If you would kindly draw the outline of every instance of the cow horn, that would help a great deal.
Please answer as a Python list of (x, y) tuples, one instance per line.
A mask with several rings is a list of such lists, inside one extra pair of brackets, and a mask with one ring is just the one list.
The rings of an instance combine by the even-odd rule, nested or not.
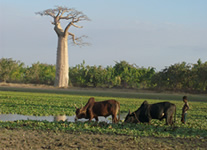
[(77, 104), (74, 104), (75, 108), (77, 109), (79, 108), (75, 105)]
[(128, 114), (131, 114), (130, 109), (129, 110)]

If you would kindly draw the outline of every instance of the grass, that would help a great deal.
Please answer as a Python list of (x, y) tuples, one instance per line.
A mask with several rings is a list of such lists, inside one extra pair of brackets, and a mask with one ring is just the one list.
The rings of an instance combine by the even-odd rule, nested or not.
[(88, 88), (78, 88), (62, 89), (58, 89), (50, 86), (46, 86), (48, 87), (36, 85), (38, 86), (31, 85), (29, 86), (25, 85), (21, 86), (21, 84), (19, 85), (14, 86), (8, 87), (10, 86), (0, 84), (0, 91), (8, 91), (23, 92), (42, 93), (61, 94), (71, 95), (88, 96), (92, 96), (109, 97), (113, 97), (118, 98), (116, 97), (128, 98), (147, 99), (166, 100), (181, 100), (181, 99), (183, 95), (187, 95), (190, 100), (193, 101), (207, 102), (207, 95), (205, 94), (200, 95), (192, 94), (181, 93), (165, 92), (160, 93), (144, 90), (121, 89), (116, 89)]
[(145, 124), (112, 124), (89, 122), (84, 123), (80, 122), (75, 123), (67, 122), (26, 121), (4, 122), (0, 122), (0, 128), (18, 128), (33, 129), (75, 132), (91, 132), (113, 134), (123, 134), (137, 136), (171, 137), (192, 138), (207, 138), (207, 101), (204, 95), (187, 95), (189, 98), (190, 109), (188, 112), (188, 120), (186, 126), (180, 123), (181, 109), (183, 104), (182, 99), (183, 94), (149, 93), (144, 92), (140, 93), (133, 91), (127, 91), (91, 90), (88, 89), (84, 90), (73, 89), (69, 90), (61, 89), (63, 90), (53, 89), (11, 88), (1, 87), (0, 96), (0, 114), (14, 114), (31, 115), (40, 116), (59, 115), (64, 114), (70, 116), (75, 115), (75, 109), (74, 104), (80, 107), (86, 103), (89, 97), (94, 96), (97, 102), (108, 99), (115, 99), (119, 101), (121, 106), (121, 112), (128, 112), (128, 110), (135, 111), (146, 98), (149, 103), (154, 103), (164, 101), (168, 101), (176, 104), (177, 108), (177, 122), (175, 127), (165, 126), (164, 121), (152, 120), (151, 125)]

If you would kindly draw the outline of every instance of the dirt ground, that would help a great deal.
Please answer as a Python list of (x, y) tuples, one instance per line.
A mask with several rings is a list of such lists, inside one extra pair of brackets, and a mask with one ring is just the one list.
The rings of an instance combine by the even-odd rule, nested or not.
[(34, 149), (53, 149), (51, 150), (59, 149), (63, 150), (78, 149), (88, 150), (93, 149), (91, 150), (106, 149), (108, 150), (113, 149), (121, 149), (125, 150), (130, 149), (142, 149), (147, 150), (154, 149), (152, 150), (160, 149), (158, 150), (175, 149), (206, 149), (207, 145), (207, 139), (182, 139), (166, 138), (144, 137), (135, 137), (123, 135), (111, 135), (103, 134), (81, 133), (67, 133), (61, 132), (32, 130), (14, 129), (10, 129), (0, 128), (0, 150), (16, 150), (23, 149), (21, 150)]

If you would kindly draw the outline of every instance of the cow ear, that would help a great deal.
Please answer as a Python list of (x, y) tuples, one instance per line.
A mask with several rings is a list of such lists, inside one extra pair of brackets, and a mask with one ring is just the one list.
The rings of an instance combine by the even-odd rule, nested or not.
[(130, 109), (129, 110), (128, 114), (130, 115), (131, 114)]

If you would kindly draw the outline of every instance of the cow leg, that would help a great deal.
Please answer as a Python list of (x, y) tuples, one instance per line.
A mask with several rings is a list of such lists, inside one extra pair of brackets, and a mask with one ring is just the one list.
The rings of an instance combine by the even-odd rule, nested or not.
[(116, 115), (112, 115), (112, 123), (116, 123), (118, 121), (116, 117)]
[(166, 117), (166, 125), (169, 125), (170, 124), (171, 126), (172, 122), (171, 124), (172, 120), (172, 115), (169, 115), (169, 113)]
[(95, 117), (96, 122), (98, 122), (98, 117)]
[(91, 120), (95, 117), (91, 114), (89, 118), (89, 122), (91, 122)]
[(173, 114), (172, 113), (168, 113), (166, 116), (166, 125), (172, 125), (173, 123)]
[(118, 122), (117, 115), (115, 117), (115, 123), (117, 123)]
[(151, 118), (150, 117), (148, 123), (150, 126), (151, 122)]
[(166, 124), (169, 125), (169, 124), (172, 125), (173, 123), (173, 115), (175, 111), (175, 107), (172, 107), (168, 109), (166, 113), (167, 113), (166, 118)]
[(114, 116), (113, 114), (112, 117), (112, 123), (115, 123)]
[(94, 118), (95, 118), (91, 109), (88, 110), (89, 116), (89, 122)]
[(165, 118), (166, 120), (165, 126), (166, 125), (168, 125), (169, 120), (168, 122), (169, 119), (167, 118), (169, 118), (167, 114)]
[(118, 123), (117, 114), (114, 116), (115, 123)]
[(169, 122), (171, 126), (173, 123), (173, 117), (174, 116), (170, 115), (170, 122)]

